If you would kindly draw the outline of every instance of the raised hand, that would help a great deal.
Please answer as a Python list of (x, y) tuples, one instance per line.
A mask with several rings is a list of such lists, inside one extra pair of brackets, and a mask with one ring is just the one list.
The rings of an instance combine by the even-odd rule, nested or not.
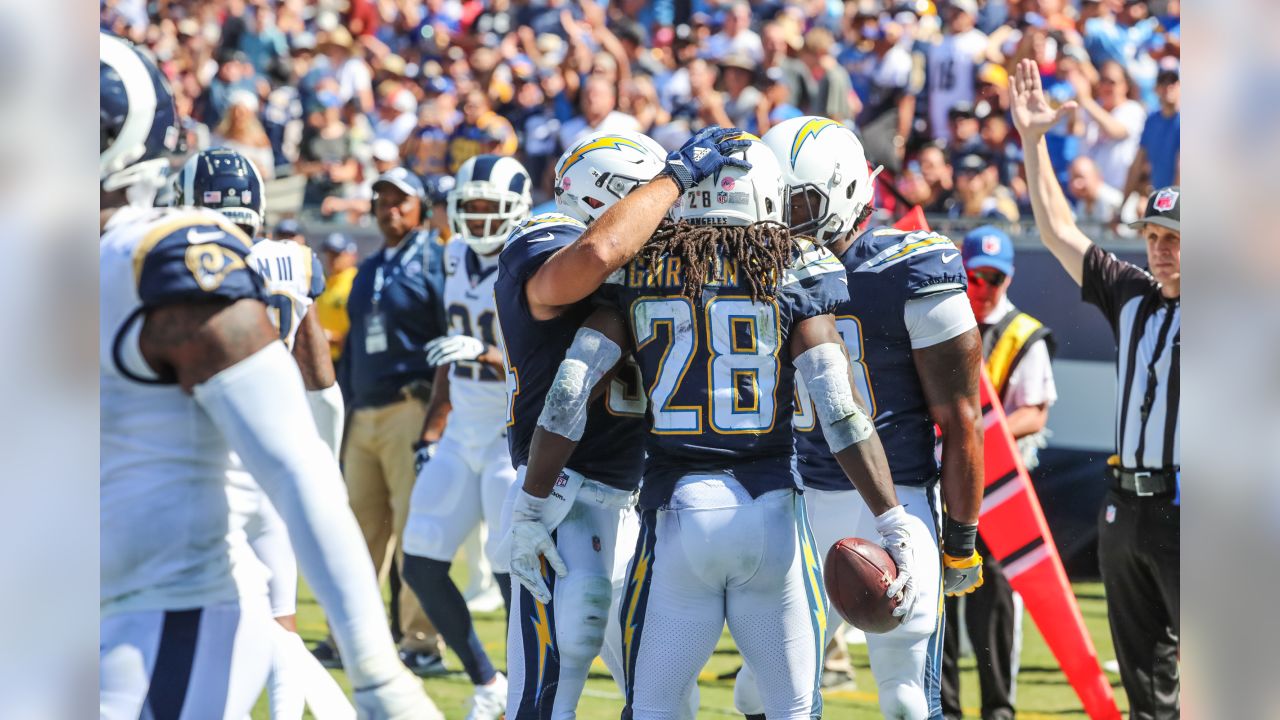
[(1035, 61), (1025, 58), (1017, 65), (1013, 79), (1011, 97), (1011, 111), (1014, 125), (1023, 139), (1025, 145), (1036, 142), (1063, 118), (1078, 106), (1074, 101), (1065, 103), (1056, 109), (1052, 107), (1043, 89), (1040, 74)]

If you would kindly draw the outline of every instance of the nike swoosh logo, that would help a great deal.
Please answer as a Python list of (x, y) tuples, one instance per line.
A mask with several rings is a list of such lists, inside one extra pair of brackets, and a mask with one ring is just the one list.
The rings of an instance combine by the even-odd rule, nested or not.
[(531, 243), (538, 242), (542, 242), (554, 239), (554, 234), (548, 232), (545, 236), (537, 238), (532, 238), (527, 241)]
[(207, 232), (199, 232), (194, 229), (189, 229), (186, 236), (187, 240), (190, 244), (199, 244), (213, 241), (225, 237), (226, 233), (220, 230), (216, 230)]
[(945, 263), (949, 262), (957, 257), (959, 253), (943, 253), (941, 256), (941, 260)]

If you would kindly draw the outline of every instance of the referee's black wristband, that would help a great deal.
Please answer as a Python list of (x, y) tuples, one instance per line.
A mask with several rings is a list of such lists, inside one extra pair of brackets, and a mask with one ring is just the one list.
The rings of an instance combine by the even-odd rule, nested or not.
[(943, 528), (943, 548), (945, 553), (955, 558), (967, 558), (974, 552), (977, 538), (977, 524), (964, 524), (954, 520), (949, 516), (944, 515)]

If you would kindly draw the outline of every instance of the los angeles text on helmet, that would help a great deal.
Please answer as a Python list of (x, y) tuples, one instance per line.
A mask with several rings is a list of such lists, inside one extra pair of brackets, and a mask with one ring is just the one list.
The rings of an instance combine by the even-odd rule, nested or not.
[[(626, 269), (626, 284), (628, 288), (655, 288), (680, 290), (683, 286), (681, 263), (679, 258), (663, 257), (657, 267), (651, 270), (647, 269), (643, 261), (638, 258), (629, 263)], [(706, 286), (721, 285), (735, 286), (739, 285), (738, 262), (721, 257), (716, 259), (715, 265), (710, 268), (705, 279)]]

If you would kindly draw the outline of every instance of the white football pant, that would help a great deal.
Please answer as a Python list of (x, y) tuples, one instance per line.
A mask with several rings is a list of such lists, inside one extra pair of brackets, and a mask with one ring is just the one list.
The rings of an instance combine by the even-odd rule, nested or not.
[[(918, 720), (941, 717), (940, 676), (942, 649), (941, 588), (941, 563), (937, 529), (940, 510), (936, 483), (926, 487), (896, 486), (899, 500), (913, 519), (911, 526), (915, 557), (915, 587), (919, 596), (912, 620), (886, 634), (865, 633), (872, 672), (877, 684), (880, 707), (884, 717), (894, 720)], [(809, 518), (822, 563), (830, 548), (841, 539), (855, 537), (880, 543), (874, 516), (857, 491), (827, 491), (810, 489), (805, 491)], [(738, 711), (748, 715), (768, 713), (756, 688), (760, 673), (747, 661), (736, 679), (734, 701)], [(824, 649), (841, 619), (833, 611), (823, 645)]]
[(700, 671), (713, 652), (726, 623), (745, 661), (757, 670), (763, 711), (771, 720), (805, 720), (821, 716), (820, 667), (828, 611), (822, 589), (821, 560), (806, 521), (804, 497), (791, 488), (775, 490), (754, 498), (731, 476), (719, 473), (690, 475), (680, 480), (666, 509), (644, 511), (621, 620), (627, 663), (625, 720), (662, 720), (680, 718)]

